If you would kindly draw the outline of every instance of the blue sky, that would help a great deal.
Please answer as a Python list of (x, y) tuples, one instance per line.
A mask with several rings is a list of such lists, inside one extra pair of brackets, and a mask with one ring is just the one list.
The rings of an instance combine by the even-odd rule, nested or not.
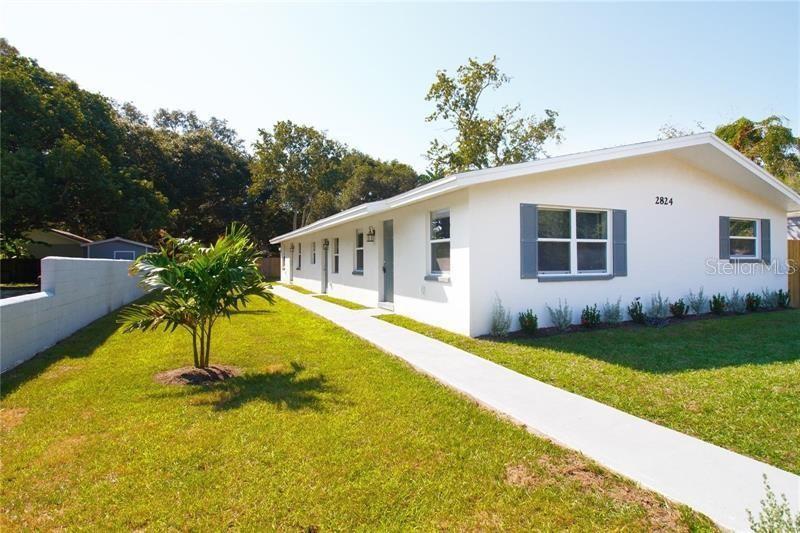
[(277, 120), (289, 119), (327, 130), (331, 136), (372, 155), (411, 163), (419, 172), (427, 166), (423, 156), (431, 139), (443, 133), (443, 126), (423, 122), (432, 105), (423, 99), (438, 68), (453, 70), (471, 56), (485, 59), (497, 54), (502, 69), (513, 77), (512, 83), (486, 100), (485, 110), (520, 101), (524, 112), (540, 114), (546, 107), (559, 111), (566, 141), (548, 149), (553, 155), (653, 139), (666, 122), (692, 127), (697, 120), (709, 128), (743, 115), (758, 119), (774, 113), (786, 116), (796, 132), (800, 128), (799, 77), (800, 49), (800, 3), (701, 3), (309, 4), (281, 5), (257, 3), (42, 3), (31, 1), (1, 3), (0, 33), (24, 54), (36, 58), (46, 68), (67, 74), (83, 87), (135, 105), (149, 114), (158, 107), (194, 109), (202, 116), (214, 115), (228, 120), (248, 143)]

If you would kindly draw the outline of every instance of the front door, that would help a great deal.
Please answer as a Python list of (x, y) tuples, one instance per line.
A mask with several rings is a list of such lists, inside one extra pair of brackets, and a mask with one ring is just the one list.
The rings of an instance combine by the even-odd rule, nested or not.
[(383, 221), (383, 256), (384, 260), (383, 264), (384, 284), (384, 294), (383, 301), (388, 302), (393, 302), (393, 220)]

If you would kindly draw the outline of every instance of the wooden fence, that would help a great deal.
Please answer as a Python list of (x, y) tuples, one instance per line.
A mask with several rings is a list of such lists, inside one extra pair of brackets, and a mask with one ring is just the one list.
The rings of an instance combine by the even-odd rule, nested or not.
[(280, 278), (280, 257), (266, 257), (261, 259), (259, 266), (262, 274), (267, 280), (272, 280)]
[[(800, 240), (788, 240), (788, 255), (790, 272), (789, 275), (789, 288), (791, 299), (791, 305), (796, 308), (800, 308)], [(792, 274), (792, 267), (794, 271)]]

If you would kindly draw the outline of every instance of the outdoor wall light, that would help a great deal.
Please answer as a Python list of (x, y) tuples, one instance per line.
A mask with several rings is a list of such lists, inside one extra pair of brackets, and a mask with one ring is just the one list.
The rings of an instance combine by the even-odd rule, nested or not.
[(367, 241), (370, 242), (374, 242), (376, 233), (375, 229), (373, 226), (369, 226), (367, 234)]
[(290, 244), (289, 248), (291, 253), (293, 253), (295, 248), (294, 244)]

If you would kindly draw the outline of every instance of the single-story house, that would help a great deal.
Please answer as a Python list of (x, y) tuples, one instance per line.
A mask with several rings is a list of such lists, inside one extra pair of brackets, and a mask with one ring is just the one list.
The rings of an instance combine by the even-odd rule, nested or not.
[(118, 237), (90, 242), (82, 245), (86, 251), (85, 257), (97, 259), (117, 259), (132, 260), (146, 253), (152, 252), (155, 248), (151, 245)]
[(362, 204), (270, 240), (281, 247), (281, 280), (366, 305), (387, 307), (400, 314), (457, 332), (474, 336), (489, 333), (493, 304), (497, 297), (511, 313), (517, 328), (517, 313), (531, 308), (543, 326), (551, 325), (546, 306), (568, 301), (576, 323), (584, 306), (622, 300), (623, 309), (638, 296), (646, 307), (655, 293), (674, 300), (703, 287), (705, 294), (787, 289), (786, 213), (800, 210), (800, 196), (713, 134), (702, 134), (622, 146), (451, 175), (388, 199)]
[(90, 239), (65, 231), (53, 228), (44, 228), (25, 232), (24, 237), (30, 241), (26, 246), (29, 252), (33, 258), (38, 259), (48, 256), (75, 257), (85, 257), (85, 250), (81, 245), (93, 242)]

